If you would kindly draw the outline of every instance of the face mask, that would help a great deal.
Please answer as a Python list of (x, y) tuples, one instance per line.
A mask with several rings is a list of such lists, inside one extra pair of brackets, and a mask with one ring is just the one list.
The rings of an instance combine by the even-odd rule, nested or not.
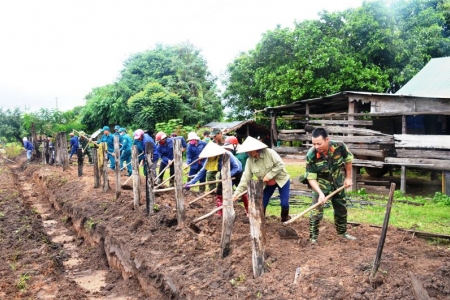
[(191, 145), (195, 145), (196, 144), (196, 140), (190, 140), (189, 143)]
[(160, 140), (159, 143), (161, 145), (165, 145), (166, 144), (166, 140)]

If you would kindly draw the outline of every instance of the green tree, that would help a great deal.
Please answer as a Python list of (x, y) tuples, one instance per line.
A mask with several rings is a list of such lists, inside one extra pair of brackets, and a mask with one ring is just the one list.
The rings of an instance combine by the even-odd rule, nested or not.
[(3, 108), (0, 108), (0, 141), (5, 142), (10, 142), (15, 141), (22, 142), (21, 131), (22, 118), (22, 114), (19, 108), (12, 110), (8, 109), (3, 111)]

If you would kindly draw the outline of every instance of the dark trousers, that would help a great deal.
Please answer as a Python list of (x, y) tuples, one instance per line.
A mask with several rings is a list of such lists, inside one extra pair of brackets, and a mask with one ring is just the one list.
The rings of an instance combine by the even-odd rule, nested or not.
[[(161, 161), (159, 169), (160, 172), (158, 176), (160, 177), (158, 177), (162, 182), (165, 172), (164, 168), (165, 169), (167, 165), (167, 164)], [(174, 174), (174, 163), (172, 163), (172, 164), (169, 168), (170, 172), (170, 176), (173, 176)], [(170, 179), (170, 186), (173, 186), (174, 184), (174, 178)]]
[(266, 208), (268, 204), (270, 199), (274, 192), (276, 188), (278, 188), (280, 195), (280, 200), (282, 209), (289, 209), (289, 199), (290, 193), (289, 195), (290, 187), (290, 181), (289, 179), (283, 187), (279, 187), (279, 185), (277, 184), (270, 186), (266, 185), (263, 192), (263, 202), (264, 208)]

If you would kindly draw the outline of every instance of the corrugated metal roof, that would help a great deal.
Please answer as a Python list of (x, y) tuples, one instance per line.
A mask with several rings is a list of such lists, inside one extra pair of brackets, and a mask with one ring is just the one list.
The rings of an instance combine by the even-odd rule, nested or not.
[(248, 122), (246, 121), (234, 121), (232, 122), (211, 122), (205, 125), (204, 126), (204, 127), (221, 129), (222, 130), (234, 127), (244, 122)]
[(397, 90), (396, 95), (411, 95), (433, 97), (450, 97), (450, 57), (443, 57), (441, 58), (434, 58), (429, 61), (425, 67), (421, 70), (406, 84), (398, 91)]

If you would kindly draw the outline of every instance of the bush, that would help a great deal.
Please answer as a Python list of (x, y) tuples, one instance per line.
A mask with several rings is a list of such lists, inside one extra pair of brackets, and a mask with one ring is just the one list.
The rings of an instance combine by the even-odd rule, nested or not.
[(12, 143), (7, 145), (4, 147), (6, 157), (9, 159), (13, 159), (20, 155), (23, 150), (22, 146), (16, 143)]
[(450, 206), (450, 198), (448, 195), (438, 192), (436, 192), (432, 200), (435, 203), (439, 205), (448, 206)]

